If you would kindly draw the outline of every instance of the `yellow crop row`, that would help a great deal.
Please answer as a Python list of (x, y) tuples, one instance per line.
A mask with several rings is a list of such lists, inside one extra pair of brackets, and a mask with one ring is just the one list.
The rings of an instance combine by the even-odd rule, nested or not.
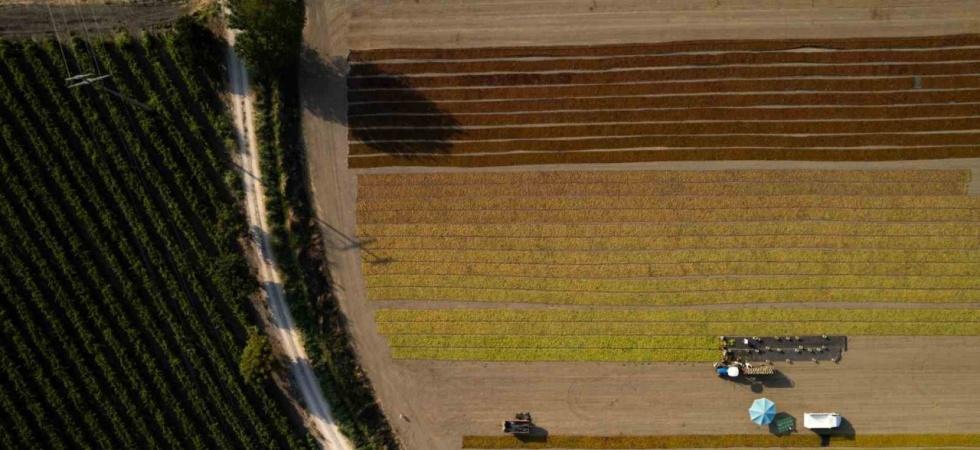
[(521, 348), (439, 348), (417, 347), (396, 347), (392, 349), (393, 359), (427, 359), (469, 361), (515, 361), (526, 362), (561, 361), (631, 362), (710, 362), (719, 359), (719, 352), (715, 350), (693, 349), (613, 349)]
[(920, 237), (820, 236), (813, 236), (773, 236), (639, 237), (563, 238), (489, 238), (473, 237), (427, 238), (415, 237), (379, 237), (371, 241), (368, 247), (373, 253), (383, 249), (440, 250), (525, 250), (548, 251), (574, 250), (583, 251), (608, 251), (615, 250), (628, 251), (645, 250), (649, 252), (658, 252), (671, 250), (718, 249), (771, 249), (775, 248), (794, 249), (880, 249), (901, 250), (980, 249), (980, 237), (964, 237), (930, 236)]
[(637, 310), (631, 309), (612, 310), (520, 309), (440, 309), (428, 310), (382, 309), (375, 312), (376, 322), (622, 322), (711, 322), (729, 323), (748, 322), (756, 324), (768, 322), (899, 322), (980, 323), (980, 309), (779, 309), (763, 308), (762, 309), (710, 310), (678, 309)]
[(930, 209), (953, 208), (980, 209), (980, 196), (830, 196), (826, 195), (788, 196), (733, 196), (729, 197), (713, 196), (704, 197), (674, 196), (645, 197), (641, 196), (513, 197), (422, 198), (376, 199), (358, 199), (358, 211), (437, 210), (535, 210), (618, 209), (711, 209), (798, 208), (880, 209), (926, 208)]
[(889, 196), (922, 195), (965, 195), (967, 191), (966, 183), (960, 182), (835, 183), (808, 182), (752, 183), (565, 183), (450, 185), (415, 184), (403, 185), (359, 185), (358, 198), (413, 198), (512, 196), (629, 196), (633, 195), (652, 196), (701, 196), (828, 195)]
[(408, 174), (365, 174), (358, 177), (359, 184), (389, 186), (401, 184), (522, 184), (559, 183), (631, 183), (676, 182), (698, 183), (711, 182), (939, 182), (968, 182), (971, 176), (969, 170), (744, 170), (654, 171), (645, 170), (641, 171), (558, 171), (536, 172), (455, 172)]
[(905, 277), (841, 275), (835, 276), (794, 276), (730, 277), (609, 279), (567, 279), (515, 277), (419, 275), (376, 275), (367, 278), (367, 288), (392, 287), (440, 287), (464, 289), (485, 289), (578, 292), (667, 293), (724, 291), (732, 293), (745, 290), (845, 289), (973, 289), (980, 290), (980, 278), (973, 277), (921, 276), (909, 276)]
[[(431, 335), (501, 335), (538, 336), (709, 336), (734, 335), (771, 336), (822, 335), (875, 336), (980, 336), (980, 322), (855, 322), (833, 321), (824, 322), (808, 321), (805, 314), (801, 314), (799, 319), (783, 322), (569, 322), (522, 321), (512, 322), (378, 322), (379, 333), (389, 335), (416, 334)], [(718, 317), (723, 318), (728, 311), (715, 311)]]
[(499, 210), (459, 210), (379, 211), (358, 213), (358, 223), (363, 224), (484, 224), (493, 223), (508, 224), (529, 223), (544, 224), (579, 223), (672, 222), (752, 222), (785, 221), (789, 222), (810, 221), (891, 222), (980, 222), (980, 209), (855, 209), (809, 208), (733, 209), (721, 210), (691, 209), (680, 209), (672, 210), (656, 208), (650, 209), (616, 210), (521, 210), (517, 211)]
[(883, 302), (906, 303), (961, 303), (980, 302), (980, 290), (934, 289), (834, 289), (744, 290), (732, 292), (724, 291), (664, 293), (577, 292), (504, 290), (498, 289), (469, 289), (429, 287), (425, 288), (399, 287), (367, 288), (369, 300), (406, 300), (525, 303), (549, 304), (614, 305), (658, 305), (681, 306), (725, 304), (825, 302)]
[(710, 223), (637, 223), (575, 224), (549, 223), (521, 224), (503, 223), (497, 224), (369, 224), (358, 226), (358, 234), (375, 238), (385, 236), (431, 237), (635, 237), (712, 236), (826, 235), (841, 236), (859, 235), (864, 236), (980, 236), (980, 223), (919, 223), (915, 222), (897, 223), (867, 223), (802, 221), (798, 222), (732, 222)]
[(394, 347), (464, 348), (561, 348), (584, 349), (592, 348), (601, 349), (693, 349), (712, 350), (718, 347), (718, 339), (706, 336), (546, 336), (459, 335), (390, 335), (388, 339), (389, 346)]
[[(785, 249), (735, 250), (731, 249), (650, 251), (529, 251), (524, 250), (504, 251), (459, 250), (377, 250), (371, 249), (375, 255), (362, 252), (366, 270), (375, 270), (389, 263), (423, 262), (537, 264), (545, 265), (576, 264), (592, 265), (605, 264), (656, 264), (765, 262), (788, 263), (870, 263), (885, 262), (915, 264), (924, 263), (970, 263), (980, 261), (980, 250), (915, 250), (893, 249), (860, 250), (812, 249)], [(379, 256), (387, 263), (377, 263)]]
[[(764, 448), (821, 447), (821, 436), (814, 434), (797, 434), (785, 436), (755, 434), (751, 435), (668, 435), (646, 436), (576, 436), (550, 435), (539, 438), (524, 439), (512, 436), (463, 436), (462, 449), (632, 449), (708, 448)], [(980, 434), (913, 434), (879, 435), (860, 434), (856, 435), (830, 435), (830, 447), (851, 448), (869, 447), (888, 448), (910, 447), (933, 448), (956, 447), (977, 447), (980, 443)]]
[(741, 276), (764, 275), (857, 275), (880, 276), (965, 276), (980, 277), (980, 263), (820, 263), (787, 263), (783, 262), (761, 263), (728, 262), (718, 263), (640, 264), (612, 264), (604, 265), (590, 264), (568, 265), (477, 263), (452, 263), (396, 262), (381, 264), (363, 264), (364, 275), (420, 274), (507, 277), (576, 278), (608, 278), (673, 277), (735, 275)]

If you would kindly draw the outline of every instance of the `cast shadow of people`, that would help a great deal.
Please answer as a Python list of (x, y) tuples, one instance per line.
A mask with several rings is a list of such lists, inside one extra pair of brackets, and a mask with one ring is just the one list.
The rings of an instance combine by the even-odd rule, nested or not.
[(773, 374), (765, 376), (749, 377), (739, 377), (734, 379), (726, 378), (743, 387), (748, 387), (754, 393), (761, 393), (767, 388), (790, 388), (794, 387), (793, 381), (782, 372), (777, 370)]
[(518, 435), (514, 435), (515, 438), (524, 443), (547, 443), (549, 434), (547, 429), (534, 425), (533, 425), (529, 434)]

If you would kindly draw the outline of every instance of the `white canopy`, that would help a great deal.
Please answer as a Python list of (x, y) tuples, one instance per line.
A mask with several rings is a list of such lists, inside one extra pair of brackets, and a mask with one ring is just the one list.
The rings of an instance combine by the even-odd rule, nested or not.
[(808, 429), (831, 429), (840, 426), (841, 422), (841, 416), (836, 413), (804, 413), (804, 427)]

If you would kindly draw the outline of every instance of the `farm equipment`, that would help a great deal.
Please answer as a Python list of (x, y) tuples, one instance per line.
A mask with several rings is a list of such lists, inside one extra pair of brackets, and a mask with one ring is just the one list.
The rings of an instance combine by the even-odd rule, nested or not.
[(527, 413), (517, 413), (515, 416), (515, 420), (507, 420), (502, 423), (502, 429), (504, 433), (519, 435), (523, 435), (530, 434), (533, 427), (531, 415), (528, 411)]
[(771, 375), (775, 373), (774, 366), (770, 363), (753, 363), (743, 362), (736, 360), (718, 362), (714, 364), (717, 374), (722, 377), (737, 378), (741, 376), (751, 377)]
[(842, 421), (840, 414), (834, 413), (804, 413), (804, 427), (808, 429), (833, 429), (839, 427)]

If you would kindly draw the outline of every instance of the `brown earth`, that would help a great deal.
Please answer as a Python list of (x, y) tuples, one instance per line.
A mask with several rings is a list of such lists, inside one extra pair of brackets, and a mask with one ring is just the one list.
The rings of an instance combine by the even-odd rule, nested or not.
[[(426, 307), (412, 302), (367, 302), (355, 232), (356, 171), (347, 169), (345, 58), (350, 48), (496, 46), (655, 42), (696, 39), (795, 38), (924, 35), (976, 32), (980, 11), (971, 0), (906, 0), (887, 7), (875, 0), (707, 1), (669, 0), (587, 1), (557, 0), (436, 2), (390, 1), (337, 2), (309, 0), (305, 40), (313, 50), (306, 60), (301, 85), (306, 109), (303, 120), (315, 206), (330, 248), (331, 269), (343, 311), (347, 314), (357, 353), (406, 449), (434, 450), (459, 448), (461, 434), (497, 434), (500, 420), (518, 411), (529, 410), (550, 433), (657, 434), (762, 432), (746, 419), (744, 409), (757, 394), (744, 387), (716, 379), (705, 366), (677, 364), (580, 364), (558, 363), (510, 364), (394, 361), (372, 318), (378, 307)], [(800, 420), (803, 411), (836, 410), (852, 421), (857, 433), (977, 432), (974, 418), (980, 399), (980, 382), (974, 375), (980, 367), (980, 338), (854, 338), (841, 364), (795, 365), (784, 369), (794, 388), (765, 387), (763, 393)], [(941, 161), (847, 162), (680, 162), (601, 165), (500, 167), (500, 171), (550, 170), (796, 168), (972, 168), (971, 194), (980, 195), (980, 164), (975, 160), (953, 159)], [(393, 167), (369, 170), (378, 173), (483, 170), (451, 168)]]
[(43, 38), (59, 34), (62, 39), (67, 39), (70, 34), (81, 36), (110, 35), (115, 28), (125, 28), (134, 34), (143, 29), (164, 27), (176, 20), (181, 11), (181, 4), (176, 2), (150, 2), (138, 4), (103, 4), (56, 1), (48, 8), (45, 4), (38, 2), (16, 2), (12, 4), (0, 2), (0, 38), (21, 38), (28, 37)]

